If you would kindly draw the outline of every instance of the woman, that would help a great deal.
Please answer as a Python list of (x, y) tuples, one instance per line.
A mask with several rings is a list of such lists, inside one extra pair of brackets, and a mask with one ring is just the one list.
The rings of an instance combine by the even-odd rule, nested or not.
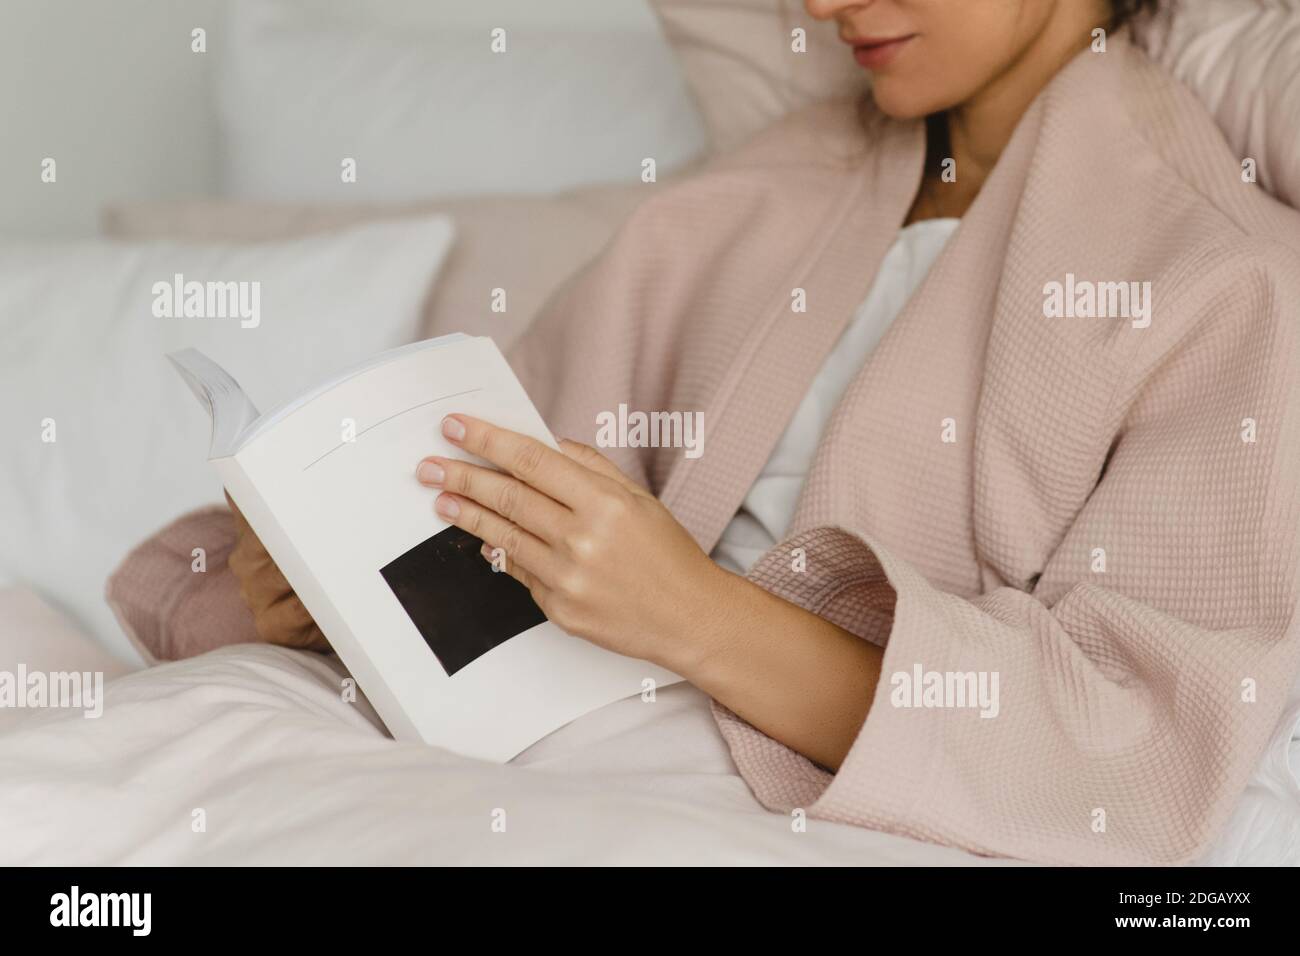
[[(512, 353), (511, 362), (555, 433), (575, 437), (558, 453), (485, 422), (449, 415), (443, 434), (502, 471), (434, 457), (417, 464), (439, 515), (507, 552), (507, 568), (560, 627), (610, 649), (665, 665), (709, 693), (738, 765), (764, 804), (992, 853), (1053, 862), (1175, 862), (1196, 859), (1227, 816), (1277, 718), (1298, 665), (1300, 449), (1296, 332), (1300, 277), (1297, 217), (1239, 179), (1238, 165), (1200, 107), (1115, 30), (1142, 3), (1073, 0), (806, 0), (811, 15), (831, 21), (873, 79), (871, 104), (823, 104), (786, 121), (702, 174), (645, 202), (602, 259), (566, 287)], [(266, 641), (318, 644), (319, 634), (245, 524), (232, 564)], [(599, 415), (618, 409), (702, 412), (708, 443), (698, 459), (671, 448), (592, 448)]]

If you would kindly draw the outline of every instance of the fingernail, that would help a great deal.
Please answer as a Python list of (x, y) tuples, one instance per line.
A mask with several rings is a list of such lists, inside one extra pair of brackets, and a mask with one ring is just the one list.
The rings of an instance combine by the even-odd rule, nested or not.
[(435, 503), (436, 510), (443, 517), (449, 519), (454, 519), (459, 513), (460, 509), (458, 504), (454, 498), (444, 494), (439, 496)]
[(419, 466), (417, 470), (417, 478), (420, 483), (441, 486), (445, 479), (445, 473), (443, 468), (437, 464), (431, 461), (424, 461)]
[(443, 419), (442, 424), (442, 429), (444, 436), (453, 441), (459, 441), (464, 439), (466, 432), (464, 425), (456, 419), (449, 416)]

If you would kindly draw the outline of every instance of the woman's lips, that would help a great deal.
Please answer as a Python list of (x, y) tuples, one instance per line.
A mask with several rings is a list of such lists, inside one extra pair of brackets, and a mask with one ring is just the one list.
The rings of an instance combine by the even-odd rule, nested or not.
[(883, 68), (893, 61), (907, 43), (916, 38), (915, 34), (892, 39), (862, 41), (853, 43), (854, 57), (861, 66), (869, 70), (878, 70)]

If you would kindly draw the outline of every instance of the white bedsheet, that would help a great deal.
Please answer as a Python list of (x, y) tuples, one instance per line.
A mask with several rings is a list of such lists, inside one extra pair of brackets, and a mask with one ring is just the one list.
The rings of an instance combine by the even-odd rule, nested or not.
[[(503, 767), (471, 761), (416, 744), (395, 743), (383, 734), (366, 704), (341, 700), (337, 665), (319, 655), (263, 646), (241, 646), (110, 680), (102, 718), (89, 720), (76, 711), (0, 710), (0, 864), (809, 864), (996, 865), (997, 861), (864, 829), (809, 820), (806, 832), (795, 832), (788, 817), (763, 811), (737, 774), (711, 717), (705, 696), (689, 685), (663, 689), (653, 704), (634, 698), (608, 706), (563, 728)], [(1275, 766), (1262, 769), (1208, 863), (1300, 862), (1300, 791), (1286, 769), (1284, 746), (1279, 784)], [(76, 656), (64, 633), (41, 660), (32, 659), (32, 615), (26, 616), (21, 654), (28, 667), (72, 668)], [(14, 667), (19, 635), (0, 622), (0, 670)], [(86, 644), (86, 666), (103, 659)], [(206, 830), (195, 832), (196, 811), (202, 811)]]

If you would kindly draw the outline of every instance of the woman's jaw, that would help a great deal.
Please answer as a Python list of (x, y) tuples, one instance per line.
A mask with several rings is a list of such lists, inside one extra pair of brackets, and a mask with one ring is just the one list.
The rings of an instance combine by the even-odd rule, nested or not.
[[(872, 75), (872, 94), (880, 111), (899, 119), (917, 118), (950, 109), (972, 101), (991, 88), (1022, 84), (1029, 100), (1069, 55), (1086, 45), (1093, 26), (1107, 22), (1111, 6), (1109, 0), (805, 0), (808, 11), (813, 18), (835, 21), (839, 35), (859, 65)], [(998, 99), (1004, 99), (1008, 90), (1002, 89)]]

